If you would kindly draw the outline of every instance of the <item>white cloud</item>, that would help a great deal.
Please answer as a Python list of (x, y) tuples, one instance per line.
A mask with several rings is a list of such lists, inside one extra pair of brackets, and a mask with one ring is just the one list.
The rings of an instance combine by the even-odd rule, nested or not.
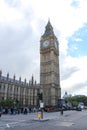
[(84, 41), (80, 38), (75, 38), (74, 41), (79, 42)]
[[(71, 93), (75, 94), (76, 93), (80, 93), (81, 95), (81, 90), (83, 94), (84, 90), (84, 86), (85, 87), (85, 91), (87, 91), (87, 87), (86, 89), (87, 83), (87, 72), (86, 74), (87, 70), (87, 66), (86, 68), (87, 64), (87, 56), (77, 58), (73, 58), (69, 56), (70, 57), (66, 57), (66, 60), (64, 62), (64, 67), (63, 68), (67, 70), (67, 67), (70, 71), (70, 67), (72, 71), (72, 67), (78, 68), (77, 69), (77, 70), (72, 72), (70, 77), (69, 77), (66, 79), (61, 81), (61, 83), (63, 94), (65, 90), (66, 92), (67, 90)], [(68, 74), (68, 72), (65, 73)], [(85, 86), (84, 85), (85, 82)], [(79, 91), (80, 89), (80, 92)]]
[(17, 21), (17, 20), (21, 20), (23, 16), (22, 15), (16, 8), (9, 7), (8, 5), (4, 3), (5, 2), (1, 0), (0, 3), (0, 22), (5, 25), (6, 24), (11, 24)]

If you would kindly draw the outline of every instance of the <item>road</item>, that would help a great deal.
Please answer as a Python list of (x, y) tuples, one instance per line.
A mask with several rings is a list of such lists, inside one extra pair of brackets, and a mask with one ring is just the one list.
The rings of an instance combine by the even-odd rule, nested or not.
[(19, 114), (21, 115), (2, 115), (2, 117), (0, 119), (0, 130), (59, 130), (57, 129), (62, 130), (87, 130), (87, 110), (82, 110), (84, 111), (64, 111), (64, 113), (65, 114), (61, 115), (60, 112), (45, 113), (44, 111), (43, 118), (42, 120), (38, 120), (37, 115), (37, 113), (30, 113), (27, 115)]

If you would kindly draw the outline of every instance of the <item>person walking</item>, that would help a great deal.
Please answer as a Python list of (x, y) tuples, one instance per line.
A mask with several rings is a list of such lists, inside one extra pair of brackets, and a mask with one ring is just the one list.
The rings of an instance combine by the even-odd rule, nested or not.
[(61, 115), (63, 115), (63, 108), (61, 108)]
[(0, 118), (2, 114), (0, 110)]

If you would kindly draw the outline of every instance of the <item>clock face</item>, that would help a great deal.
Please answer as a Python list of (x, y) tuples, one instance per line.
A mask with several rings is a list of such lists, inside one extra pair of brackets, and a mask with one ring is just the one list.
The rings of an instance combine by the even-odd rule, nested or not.
[(46, 47), (49, 45), (49, 41), (47, 40), (43, 42), (43, 46)]
[(58, 47), (57, 42), (55, 42), (55, 47), (57, 50)]

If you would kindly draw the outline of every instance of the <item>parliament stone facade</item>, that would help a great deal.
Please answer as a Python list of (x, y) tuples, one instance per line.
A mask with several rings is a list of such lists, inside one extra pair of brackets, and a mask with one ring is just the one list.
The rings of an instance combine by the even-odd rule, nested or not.
[[(21, 76), (18, 81), (17, 79), (16, 81), (16, 77), (14, 74), (13, 78), (10, 78), (9, 73), (7, 73), (7, 77), (3, 76), (2, 71), (0, 71), (0, 100), (4, 100), (10, 98), (17, 100), (23, 106), (38, 106), (42, 101), (44, 104), (44, 106), (54, 106), (58, 104), (58, 99), (62, 98), (61, 97), (60, 79), (59, 62), (59, 43), (57, 38), (54, 33), (53, 28), (49, 20), (46, 26), (44, 34), (41, 36), (40, 43), (40, 82), (38, 85), (34, 79), (33, 75), (30, 80), (28, 84), (26, 81), (26, 79), (23, 81), (21, 81)], [(41, 99), (40, 97), (41, 95)]]

